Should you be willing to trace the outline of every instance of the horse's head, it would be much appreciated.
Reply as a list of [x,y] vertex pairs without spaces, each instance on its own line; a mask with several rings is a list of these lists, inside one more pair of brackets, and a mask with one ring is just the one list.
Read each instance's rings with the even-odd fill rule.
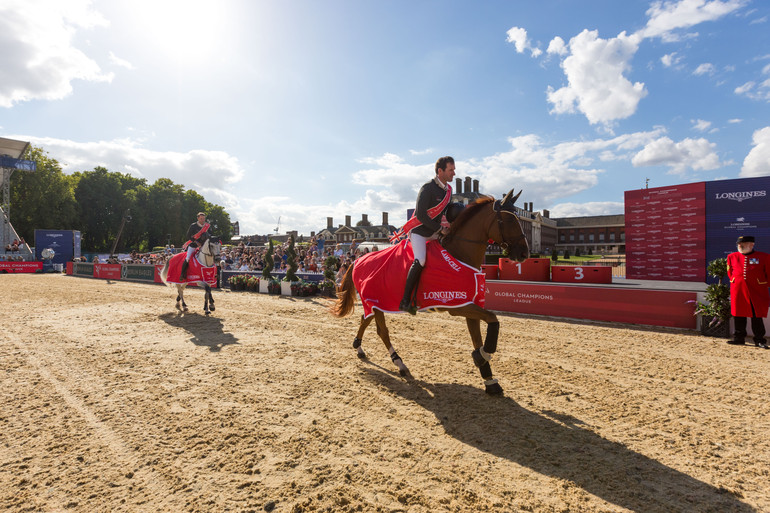
[[521,194],[522,190],[514,197],[512,188],[501,200],[495,200],[492,207],[496,215],[497,222],[495,227],[491,231],[493,238],[504,250],[508,252],[508,258],[521,262],[525,261],[529,256],[529,252],[528,243],[521,226],[520,221],[515,209],[514,204]]
[[[221,238],[218,236],[211,236],[204,242],[204,253],[210,254],[216,262],[220,259],[221,249]],[[205,251],[206,247],[209,250]]]

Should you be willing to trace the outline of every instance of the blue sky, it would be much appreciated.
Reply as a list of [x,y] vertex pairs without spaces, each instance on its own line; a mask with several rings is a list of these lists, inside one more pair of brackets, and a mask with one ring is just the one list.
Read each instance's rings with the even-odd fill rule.
[[614,0],[471,1],[237,0],[0,0],[0,136],[27,140],[46,149],[69,173],[101,166],[154,180],[164,176],[202,193],[207,200],[224,206],[246,234],[272,232],[281,217],[281,232],[295,228],[305,234],[325,228],[327,216],[342,224],[345,215],[379,222],[382,211],[389,211],[391,224],[402,224],[420,185],[432,177],[434,161],[448,154],[457,160],[457,176],[479,179],[481,192],[498,196],[512,188],[524,190],[520,200],[558,216],[623,213],[623,191],[642,188],[709,180],[770,175],[770,3],[763,0],[618,1]]

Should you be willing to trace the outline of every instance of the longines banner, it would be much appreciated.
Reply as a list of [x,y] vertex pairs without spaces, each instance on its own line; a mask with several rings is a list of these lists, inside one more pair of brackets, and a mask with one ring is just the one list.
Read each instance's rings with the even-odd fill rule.
[[627,279],[705,282],[706,276],[705,266],[706,252],[706,212],[705,181],[697,183],[630,191],[625,191],[625,207]]
[[736,251],[736,240],[739,235],[753,235],[756,239],[756,250],[770,253],[770,177],[740,179],[706,182],[707,213],[706,217],[707,255],[707,263],[717,258],[724,258],[730,253]]

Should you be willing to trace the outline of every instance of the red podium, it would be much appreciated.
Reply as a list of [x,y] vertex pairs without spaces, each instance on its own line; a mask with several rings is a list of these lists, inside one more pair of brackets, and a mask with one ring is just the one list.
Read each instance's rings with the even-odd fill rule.
[[612,268],[603,266],[553,266],[551,269],[552,273],[552,277],[551,281],[562,283],[592,283],[605,284],[612,283]]
[[520,263],[502,257],[499,261],[499,274],[500,280],[527,281],[550,281],[550,260],[543,258],[532,258]]
[[485,274],[485,280],[497,280],[499,275],[499,269],[498,265],[484,264],[481,267],[482,272]]

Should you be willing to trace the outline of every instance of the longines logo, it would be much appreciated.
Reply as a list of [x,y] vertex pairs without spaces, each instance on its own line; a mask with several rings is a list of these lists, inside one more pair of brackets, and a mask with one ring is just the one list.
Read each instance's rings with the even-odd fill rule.
[[467,294],[463,291],[432,291],[430,292],[423,292],[423,298],[426,299],[446,303],[455,299],[467,299]]
[[757,197],[766,197],[766,190],[761,190],[759,191],[747,191],[735,192],[715,193],[715,199],[727,199],[736,201],[741,202],[745,200]]

